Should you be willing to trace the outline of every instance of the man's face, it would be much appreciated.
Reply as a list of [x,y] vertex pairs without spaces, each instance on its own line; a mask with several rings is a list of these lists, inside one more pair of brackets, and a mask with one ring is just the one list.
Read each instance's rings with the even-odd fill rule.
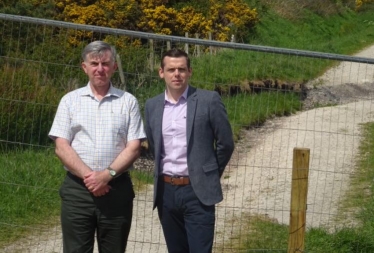
[[173,58],[171,57],[164,57],[164,67],[159,69],[159,76],[165,80],[167,91],[174,91],[182,93],[188,85],[189,80],[192,74],[192,69],[187,67],[187,59],[184,57]]
[[110,51],[103,51],[101,55],[96,55],[88,54],[85,61],[81,63],[84,71],[87,75],[89,79],[91,85],[98,88],[108,86],[111,78],[117,67],[116,63],[110,59],[112,55]]

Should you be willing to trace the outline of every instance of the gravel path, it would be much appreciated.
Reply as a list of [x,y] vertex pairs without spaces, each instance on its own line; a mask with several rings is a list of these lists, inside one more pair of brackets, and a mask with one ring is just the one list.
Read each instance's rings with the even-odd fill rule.
[[[349,186],[349,178],[354,168],[356,152],[360,141],[360,124],[374,120],[372,97],[374,93],[374,66],[345,62],[328,71],[323,76],[308,84],[308,96],[303,105],[308,109],[316,105],[337,105],[307,110],[288,117],[276,118],[268,121],[260,128],[243,131],[244,137],[238,145],[222,181],[225,195],[224,201],[217,206],[217,225],[215,243],[217,253],[228,239],[236,238],[238,233],[244,229],[242,221],[246,214],[260,214],[280,223],[288,224],[289,220],[291,173],[293,148],[298,147],[310,148],[311,153],[309,183],[307,219],[307,227],[333,226],[339,203]],[[133,223],[128,244],[128,252],[166,252],[166,248],[156,211],[152,211],[152,187],[150,187],[138,194],[135,200]],[[62,252],[60,229],[56,220],[56,225],[30,237],[22,239],[18,242],[5,248],[3,252],[43,252],[47,253]],[[374,45],[360,52],[358,56],[374,58]]]
[[[310,161],[309,184],[307,207],[307,227],[322,227],[332,228],[337,226],[335,220],[340,201],[349,187],[349,180],[354,169],[357,150],[360,143],[360,125],[367,122],[374,121],[374,104],[372,99],[374,94],[374,65],[343,62],[338,66],[331,69],[324,75],[308,84],[307,99],[303,102],[306,110],[291,116],[269,120],[260,128],[244,131],[245,138],[240,142],[235,153],[237,157],[231,161],[224,180],[226,197],[223,202],[219,204],[218,213],[222,220],[218,219],[217,228],[218,241],[222,244],[222,239],[237,238],[237,234],[244,229],[242,221],[244,214],[256,215],[260,214],[279,223],[289,224],[293,148],[297,147],[310,148]],[[374,45],[360,52],[358,56],[374,58]],[[342,215],[345,220],[339,224],[348,225],[351,220],[348,213]],[[316,105],[320,106],[327,105],[313,110]]]

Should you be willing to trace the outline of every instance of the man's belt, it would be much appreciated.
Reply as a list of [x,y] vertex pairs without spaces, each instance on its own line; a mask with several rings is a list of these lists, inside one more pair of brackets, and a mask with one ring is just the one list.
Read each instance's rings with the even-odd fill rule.
[[174,176],[162,175],[162,179],[163,181],[172,185],[181,186],[185,185],[189,185],[190,183],[189,177],[182,177]]

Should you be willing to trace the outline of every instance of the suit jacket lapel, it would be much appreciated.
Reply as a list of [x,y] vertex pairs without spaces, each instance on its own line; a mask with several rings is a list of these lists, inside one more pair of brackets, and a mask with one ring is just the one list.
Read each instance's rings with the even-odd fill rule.
[[188,145],[190,138],[192,132],[195,115],[196,110],[197,106],[197,97],[196,88],[189,86],[189,88],[187,98],[187,145]]
[[153,133],[157,133],[157,136],[154,136],[154,141],[155,141],[154,145],[155,149],[155,154],[156,158],[159,158],[160,156],[162,140],[162,123],[164,107],[164,94],[162,97],[161,95],[154,105],[155,107],[153,112],[154,114],[152,115],[156,118],[155,121],[156,123],[154,127]]

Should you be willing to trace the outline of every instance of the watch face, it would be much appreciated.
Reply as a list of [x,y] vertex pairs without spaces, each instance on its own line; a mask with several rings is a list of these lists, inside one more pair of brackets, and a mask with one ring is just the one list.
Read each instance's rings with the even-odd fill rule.
[[114,177],[116,175],[116,171],[112,170],[110,170],[110,175]]

